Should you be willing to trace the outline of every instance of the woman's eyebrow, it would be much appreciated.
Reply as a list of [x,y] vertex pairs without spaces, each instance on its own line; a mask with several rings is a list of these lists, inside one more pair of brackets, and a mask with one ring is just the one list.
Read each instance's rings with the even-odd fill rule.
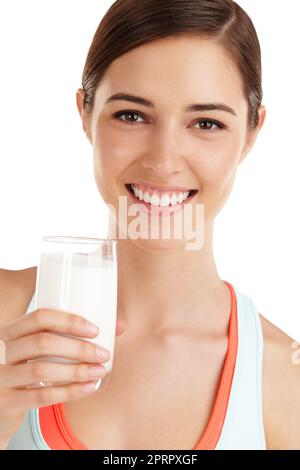
[[[223,103],[218,103],[212,102],[214,103],[191,104],[184,108],[184,112],[206,111],[213,110],[220,110],[225,111],[237,116],[237,114],[234,109],[227,105]],[[131,102],[155,109],[155,105],[150,101],[144,98],[134,95],[122,93],[118,93],[111,96],[106,100],[105,104],[117,100],[122,100]]]

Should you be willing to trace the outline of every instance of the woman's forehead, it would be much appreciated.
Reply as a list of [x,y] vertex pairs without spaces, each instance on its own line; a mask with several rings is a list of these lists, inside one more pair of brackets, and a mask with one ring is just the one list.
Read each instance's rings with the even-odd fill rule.
[[[135,48],[123,54],[114,60],[109,66],[106,72],[110,80],[119,81],[124,79],[137,80],[141,78],[155,80],[159,84],[165,77],[169,80],[171,78],[185,80],[205,80],[205,78],[218,77],[222,75],[230,75],[231,80],[240,80],[238,68],[228,52],[222,46],[211,40],[196,38],[181,39],[175,38],[154,41]],[[157,73],[162,73],[158,77]],[[119,75],[123,72],[123,76]]]

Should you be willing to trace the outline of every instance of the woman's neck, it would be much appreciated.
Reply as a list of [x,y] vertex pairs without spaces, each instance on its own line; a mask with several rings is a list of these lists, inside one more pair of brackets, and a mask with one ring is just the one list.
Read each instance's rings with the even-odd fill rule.
[[203,330],[212,332],[223,324],[225,328],[228,319],[224,318],[223,323],[218,314],[230,299],[230,294],[228,288],[218,275],[212,251],[212,231],[206,234],[204,245],[201,250],[192,251],[186,250],[178,245],[178,249],[158,251],[145,249],[134,240],[129,239],[118,239],[117,250],[118,272],[118,314],[126,323],[126,328],[136,332],[158,332],[188,326],[202,326]]

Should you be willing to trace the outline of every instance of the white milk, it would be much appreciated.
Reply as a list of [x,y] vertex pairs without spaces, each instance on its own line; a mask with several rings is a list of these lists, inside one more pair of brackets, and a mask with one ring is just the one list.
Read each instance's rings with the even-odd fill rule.
[[[97,388],[107,382],[112,366],[114,350],[116,327],[117,301],[117,266],[116,259],[104,258],[91,254],[87,255],[79,253],[42,253],[37,273],[37,283],[38,289],[36,293],[35,310],[39,308],[46,308],[65,311],[78,314],[99,327],[100,331],[98,336],[90,339],[78,336],[64,335],[91,342],[102,346],[110,351],[111,355],[110,359],[102,365],[109,371],[105,377],[97,381]],[[38,360],[71,364],[82,362],[56,356],[44,356]],[[56,384],[62,385],[62,381]],[[48,383],[44,385],[52,385]]]

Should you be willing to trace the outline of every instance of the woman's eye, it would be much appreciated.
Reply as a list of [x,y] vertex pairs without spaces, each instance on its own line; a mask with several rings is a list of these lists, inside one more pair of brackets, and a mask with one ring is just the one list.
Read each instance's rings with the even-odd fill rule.
[[127,121],[126,119],[124,120],[119,118],[123,115],[130,116],[132,116],[131,117],[135,115],[142,116],[142,114],[138,112],[129,110],[127,111],[121,111],[114,114],[113,113],[113,117],[121,121],[131,124],[137,122],[135,121],[130,121],[132,120]]
[[[129,124],[133,124],[137,122],[139,122],[133,117],[139,116],[143,118],[143,114],[139,112],[132,110],[126,110],[124,111],[120,111],[114,114],[113,115],[114,118]],[[217,128],[218,129],[220,130],[225,129],[226,126],[219,122],[218,121],[202,118],[197,121],[196,124],[200,123],[201,127],[200,126],[200,130],[206,131],[210,131],[209,132]],[[121,119],[121,116],[125,116],[129,117],[129,120],[125,119]],[[206,124],[209,123],[209,127],[205,126],[203,128],[203,124]],[[213,126],[217,126],[214,129],[213,128]]]
[[216,128],[220,130],[225,129],[225,125],[217,121],[206,119],[201,119],[197,121],[196,124],[200,123],[200,125],[210,123],[208,130],[205,125],[205,128],[201,127],[201,130],[208,131],[206,130],[210,131],[212,128],[212,126],[216,126]]

